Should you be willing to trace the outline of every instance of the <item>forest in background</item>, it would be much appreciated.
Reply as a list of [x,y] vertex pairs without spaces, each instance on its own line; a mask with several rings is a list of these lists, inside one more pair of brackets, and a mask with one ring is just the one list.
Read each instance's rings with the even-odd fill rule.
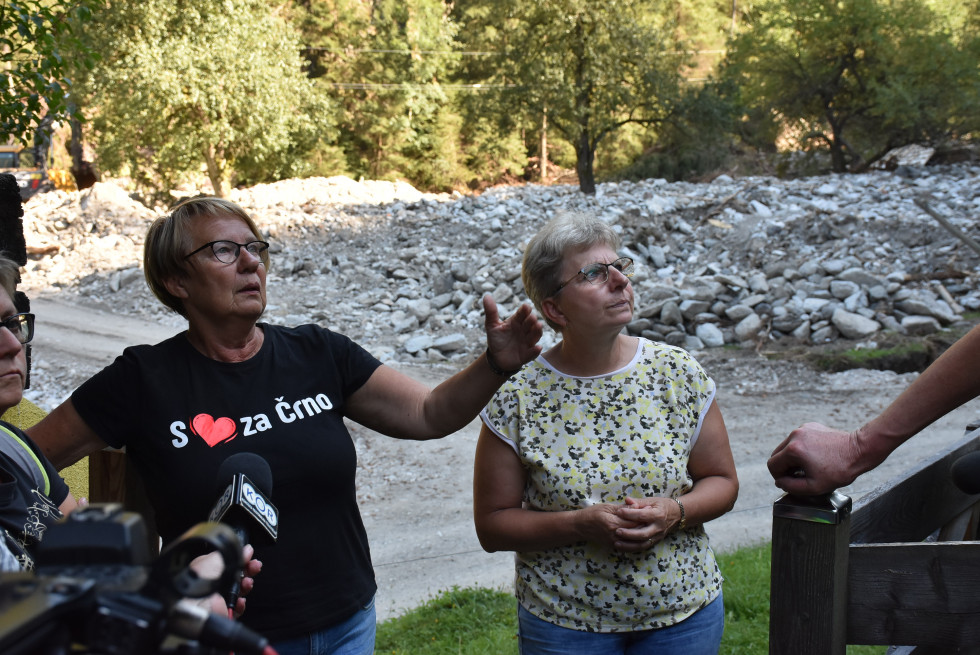
[[652,178],[695,181],[722,172],[788,175],[866,170],[895,148],[916,142],[952,153],[980,130],[980,0],[604,0],[140,0],[0,0],[0,134],[47,147],[49,166],[71,170],[80,187],[103,175],[127,180],[136,194],[160,202],[173,188],[206,188],[222,196],[232,187],[313,175],[406,181],[424,191],[473,190],[511,181],[574,181],[584,193],[594,193],[597,180]]

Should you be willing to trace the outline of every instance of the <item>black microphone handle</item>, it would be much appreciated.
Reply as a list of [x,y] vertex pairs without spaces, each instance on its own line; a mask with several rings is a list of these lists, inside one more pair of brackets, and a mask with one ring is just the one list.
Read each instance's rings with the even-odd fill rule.
[[[268,462],[260,456],[250,452],[241,452],[229,456],[219,467],[217,478],[219,483],[232,477],[231,484],[223,490],[218,486],[219,501],[211,511],[210,519],[224,523],[234,531],[242,547],[253,542],[264,544],[276,543],[278,514],[269,499],[272,489],[272,475]],[[235,578],[224,597],[228,609],[233,611],[241,594],[241,582],[245,575],[244,567]]]
[[[228,610],[234,610],[241,593],[241,584],[245,574],[243,569],[234,579],[228,591],[225,596],[226,603]],[[242,548],[249,543],[249,538],[248,531],[241,526],[236,525],[232,527],[241,544]]]

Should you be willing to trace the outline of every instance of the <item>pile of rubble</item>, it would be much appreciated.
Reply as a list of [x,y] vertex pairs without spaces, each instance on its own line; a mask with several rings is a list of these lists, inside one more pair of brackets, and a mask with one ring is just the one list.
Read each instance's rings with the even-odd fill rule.
[[[248,209],[273,245],[266,321],[283,324],[316,322],[351,336],[384,360],[440,360],[469,357],[483,349],[481,295],[490,292],[506,314],[525,300],[520,279],[521,252],[529,237],[557,211],[593,211],[623,234],[623,251],[636,259],[636,313],[630,332],[696,350],[734,344],[755,346],[774,339],[822,345],[839,339],[868,340],[885,330],[919,335],[937,331],[960,321],[964,312],[980,309],[978,230],[975,218],[980,209],[980,165],[966,163],[788,180],[765,177],[719,177],[708,183],[668,183],[662,180],[600,184],[594,198],[581,194],[575,186],[527,186],[491,188],[479,195],[425,194],[404,183],[358,182],[343,177],[298,179],[233,191],[231,198]],[[156,212],[140,204],[110,182],[82,192],[50,192],[33,197],[25,206],[25,233],[30,255],[24,279],[32,294],[77,293],[114,310],[180,326],[183,320],[164,309],[148,292],[140,268],[143,233]],[[557,340],[549,331],[545,346]]]

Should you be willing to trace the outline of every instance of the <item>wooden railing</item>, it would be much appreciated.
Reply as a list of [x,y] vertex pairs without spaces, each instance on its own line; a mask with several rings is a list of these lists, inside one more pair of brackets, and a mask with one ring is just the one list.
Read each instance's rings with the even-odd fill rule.
[[769,650],[771,655],[844,655],[847,644],[890,645],[892,655],[980,652],[980,544],[977,540],[980,515],[980,496],[963,494],[952,482],[949,467],[961,456],[980,449],[980,429],[971,424],[963,440],[855,502],[837,492],[824,497],[806,498],[784,495],[773,507]]

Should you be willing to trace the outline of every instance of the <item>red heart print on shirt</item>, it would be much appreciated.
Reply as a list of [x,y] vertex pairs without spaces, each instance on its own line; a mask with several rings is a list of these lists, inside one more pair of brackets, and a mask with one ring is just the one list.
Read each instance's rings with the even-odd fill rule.
[[191,422],[192,431],[199,436],[211,447],[223,442],[233,440],[237,435],[237,425],[232,419],[225,417],[221,417],[216,420],[210,415],[201,413],[194,417]]

